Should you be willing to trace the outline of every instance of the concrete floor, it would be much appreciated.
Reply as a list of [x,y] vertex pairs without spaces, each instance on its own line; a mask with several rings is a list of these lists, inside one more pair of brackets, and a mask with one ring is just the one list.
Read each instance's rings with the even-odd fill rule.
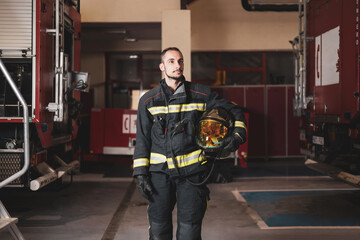
[[[137,191],[132,179],[124,173],[125,177],[103,177],[107,174],[87,172],[74,176],[72,185],[61,187],[48,187],[37,192],[15,189],[0,189],[0,198],[12,217],[19,217],[18,225],[26,240],[62,240],[67,239],[76,240],[121,239],[134,240],[147,239],[147,233],[148,227],[146,210],[147,204]],[[360,239],[360,226],[349,228],[344,227],[316,228],[307,227],[299,228],[269,229],[261,229],[258,225],[252,209],[248,207],[249,204],[239,201],[232,192],[262,190],[303,190],[332,189],[353,189],[348,185],[323,176],[290,176],[286,170],[285,176],[278,176],[266,177],[262,176],[248,177],[236,177],[233,182],[222,184],[208,184],[211,194],[211,198],[203,225],[203,240],[216,240],[223,239],[227,240],[250,239],[263,240],[302,239],[313,240],[322,239],[343,240]],[[1,240],[13,239],[7,231],[2,231],[0,235]],[[265,162],[257,165],[259,167],[269,164]],[[176,217],[174,212],[174,223],[176,223]]]

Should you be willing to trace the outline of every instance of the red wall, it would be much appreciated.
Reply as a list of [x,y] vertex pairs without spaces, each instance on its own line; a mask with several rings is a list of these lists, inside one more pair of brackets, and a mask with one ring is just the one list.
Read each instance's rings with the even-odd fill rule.
[[262,84],[257,86],[238,86],[212,87],[213,90],[222,94],[225,99],[232,101],[245,108],[249,111],[249,140],[248,157],[284,157],[299,156],[299,134],[298,130],[299,122],[299,118],[293,116],[293,110],[294,85],[266,86]]

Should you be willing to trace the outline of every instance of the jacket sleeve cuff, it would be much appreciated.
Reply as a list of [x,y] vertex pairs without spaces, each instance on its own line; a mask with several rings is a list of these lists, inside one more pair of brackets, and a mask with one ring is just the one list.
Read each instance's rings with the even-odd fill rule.
[[134,168],[133,174],[132,176],[134,177],[138,175],[148,175],[149,171],[148,172],[148,167],[138,167]]
[[234,135],[240,140],[241,140],[241,144],[245,143],[247,139],[247,131],[246,127],[236,127],[233,132]]

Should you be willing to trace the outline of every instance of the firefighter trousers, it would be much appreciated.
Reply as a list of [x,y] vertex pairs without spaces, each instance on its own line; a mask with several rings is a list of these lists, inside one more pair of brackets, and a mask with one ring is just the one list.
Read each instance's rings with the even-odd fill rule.
[[[175,204],[177,204],[177,223],[176,240],[201,240],[201,227],[203,218],[207,208],[207,202],[209,199],[209,191],[205,184],[201,186],[195,186],[191,184],[183,178],[175,177],[171,177],[165,173],[155,172],[151,172],[151,182],[154,188],[153,201],[149,202],[148,213],[149,222],[150,226],[149,231],[150,240],[172,240],[173,234],[172,214]],[[195,175],[190,178],[192,182],[200,182],[201,175]]]

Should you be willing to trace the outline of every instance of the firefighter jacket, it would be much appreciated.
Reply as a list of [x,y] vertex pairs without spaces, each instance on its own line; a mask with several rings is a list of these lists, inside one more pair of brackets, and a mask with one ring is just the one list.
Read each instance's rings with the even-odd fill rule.
[[[195,141],[195,125],[205,111],[217,107],[221,107],[233,114],[235,122],[235,128],[242,138],[246,140],[246,121],[242,112],[241,108],[219,97],[217,93],[211,92],[209,88],[205,86],[183,80],[173,94],[163,78],[158,86],[149,91],[142,96],[139,102],[136,126],[137,131],[136,136],[136,143],[133,161],[133,176],[150,172],[164,172],[170,175],[174,176],[178,175],[174,165],[177,164],[177,168],[181,176],[185,176],[205,170],[207,161],[202,151],[197,145]],[[174,155],[176,163],[173,162]]]

